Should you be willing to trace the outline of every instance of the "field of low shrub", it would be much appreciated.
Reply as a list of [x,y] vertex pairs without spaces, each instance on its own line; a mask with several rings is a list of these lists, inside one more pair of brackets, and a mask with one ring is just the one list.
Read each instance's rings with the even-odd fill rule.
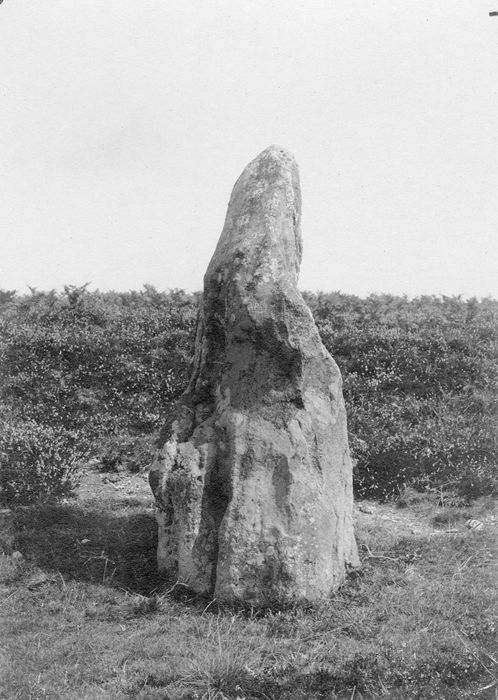
[[490,299],[464,301],[459,298],[427,296],[409,300],[404,297],[372,295],[365,299],[339,294],[306,294],[306,298],[313,312],[324,343],[339,364],[343,375],[352,451],[357,463],[355,483],[357,495],[383,498],[397,492],[403,484],[420,489],[449,489],[469,499],[498,490],[498,302]]
[[[9,291],[0,292],[0,497],[4,504],[23,504],[68,492],[79,465],[93,458],[110,471],[121,463],[134,470],[147,466],[153,441],[171,402],[181,394],[188,379],[199,296],[177,290],[162,293],[149,286],[138,292],[92,292],[68,285],[62,293],[32,291],[28,296]],[[408,485],[419,490],[442,490],[460,500],[498,492],[498,433],[496,429],[498,397],[498,302],[491,299],[480,300],[430,296],[411,299],[386,295],[372,295],[365,299],[338,293],[305,293],[323,340],[342,370],[349,423],[350,442],[355,464],[355,491],[359,497],[387,498]]]

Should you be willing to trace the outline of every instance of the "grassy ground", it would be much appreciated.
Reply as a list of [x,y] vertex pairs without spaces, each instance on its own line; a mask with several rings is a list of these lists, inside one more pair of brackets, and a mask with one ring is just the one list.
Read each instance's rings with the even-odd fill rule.
[[[112,499],[102,495],[59,505],[25,509],[15,512],[14,547],[24,555],[0,554],[0,699],[91,700],[95,699],[172,700],[270,699],[274,700],[397,698],[497,698],[498,650],[496,640],[497,597],[496,524],[489,503],[465,509],[449,508],[442,511],[432,504],[413,504],[401,509],[372,504],[357,513],[357,533],[364,565],[330,600],[316,607],[261,612],[224,609],[209,601],[192,598],[180,587],[165,592],[155,572],[155,524],[149,500],[117,493]],[[486,521],[480,533],[465,528],[465,518],[473,516]]]

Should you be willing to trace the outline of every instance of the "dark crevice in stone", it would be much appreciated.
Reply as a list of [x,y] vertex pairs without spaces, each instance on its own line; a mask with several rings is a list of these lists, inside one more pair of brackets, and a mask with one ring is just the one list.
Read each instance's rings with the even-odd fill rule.
[[204,486],[200,532],[196,545],[197,557],[202,556],[208,558],[208,565],[211,569],[210,593],[214,592],[216,583],[219,547],[219,532],[222,521],[231,498],[230,478],[226,471],[225,462],[222,455],[218,455],[213,467],[207,475]]

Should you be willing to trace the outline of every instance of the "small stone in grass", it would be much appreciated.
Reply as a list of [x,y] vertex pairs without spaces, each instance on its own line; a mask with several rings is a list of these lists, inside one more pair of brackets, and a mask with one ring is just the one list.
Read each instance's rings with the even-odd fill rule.
[[372,514],[374,513],[374,509],[372,507],[365,505],[360,504],[357,509],[364,513],[368,514]]
[[470,519],[466,521],[466,527],[470,529],[478,532],[483,530],[484,526],[482,522],[476,519]]

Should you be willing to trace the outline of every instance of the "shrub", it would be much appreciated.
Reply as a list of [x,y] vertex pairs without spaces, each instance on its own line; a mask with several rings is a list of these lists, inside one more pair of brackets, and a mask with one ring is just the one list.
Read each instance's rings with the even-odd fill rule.
[[407,484],[422,490],[451,484],[461,494],[471,498],[498,491],[498,432],[495,427],[498,416],[498,303],[490,299],[463,301],[459,298],[422,297],[414,300],[386,295],[373,295],[363,300],[352,296],[319,293],[306,295],[325,345],[338,362],[343,374],[352,453],[356,461],[355,488],[357,495],[384,499],[396,493]]
[[74,487],[76,467],[83,456],[81,448],[75,449],[76,437],[65,430],[40,425],[33,421],[19,423],[3,421],[0,427],[0,500],[6,506],[25,505],[69,495]]
[[32,419],[41,424],[82,431],[90,438],[123,432],[149,433],[160,426],[165,407],[180,394],[188,378],[192,339],[196,316],[195,297],[178,292],[161,294],[150,287],[139,293],[92,293],[67,287],[64,294],[36,293],[5,306],[0,318],[0,361],[5,370],[1,383],[2,400],[25,419]]
[[[449,483],[457,495],[468,498],[498,491],[498,432],[495,427],[498,416],[498,302],[490,299],[464,301],[457,297],[421,297],[413,300],[389,295],[372,295],[365,299],[337,293],[304,294],[313,313],[324,344],[336,360],[343,374],[351,449],[356,463],[354,484],[357,495],[385,499],[408,485],[418,489],[443,488]],[[120,462],[138,470],[148,462],[148,446],[134,447],[136,439],[150,441],[188,382],[197,314],[197,297],[178,290],[161,293],[149,286],[138,292],[88,292],[85,287],[67,287],[62,294],[34,291],[23,298],[10,291],[0,294],[0,389],[4,408],[29,425],[35,424],[66,433],[72,450],[91,443],[93,455],[113,468]]]

